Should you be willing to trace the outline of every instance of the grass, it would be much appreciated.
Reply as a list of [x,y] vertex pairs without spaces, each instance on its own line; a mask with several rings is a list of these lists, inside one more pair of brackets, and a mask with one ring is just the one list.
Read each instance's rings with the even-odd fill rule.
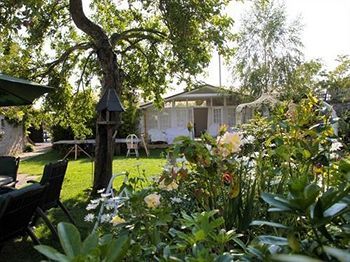
[[[82,235],[84,238],[91,230],[93,224],[84,222],[84,217],[87,213],[85,208],[89,199],[89,195],[92,184],[93,174],[93,162],[85,157],[80,159],[69,161],[67,172],[61,193],[61,199],[65,205],[70,211],[77,224]],[[120,156],[115,157],[113,163],[113,173],[115,174],[126,171],[132,176],[138,176],[143,172],[148,176],[152,176],[159,175],[165,162],[165,158],[161,156],[162,151],[158,150],[151,150],[151,156],[147,158],[143,155],[138,159],[133,157],[127,158]],[[30,239],[23,238],[10,241],[1,249],[0,261],[39,261],[45,259],[34,249]],[[47,153],[21,162],[20,164],[19,173],[34,176],[38,176],[39,181],[45,164],[60,159],[61,156],[55,151],[51,151]],[[35,230],[35,233],[43,244],[51,245],[59,249],[59,244],[57,240],[52,238],[51,233],[45,224],[40,219],[38,225]],[[63,212],[59,208],[48,211],[50,221],[55,225],[61,221],[68,221]],[[117,185],[119,181],[117,180],[115,184]]]

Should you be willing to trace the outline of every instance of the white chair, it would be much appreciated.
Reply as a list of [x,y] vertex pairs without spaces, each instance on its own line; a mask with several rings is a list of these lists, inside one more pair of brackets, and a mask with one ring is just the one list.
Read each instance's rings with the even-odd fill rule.
[[[139,141],[140,141],[138,137],[134,134],[129,134],[126,139],[127,149],[127,153],[126,157],[128,157],[132,154],[134,154],[137,156],[135,157],[139,157],[139,153],[138,151],[139,145]],[[134,150],[134,152],[132,153],[132,150]]]
[[104,192],[104,194],[109,197],[105,197],[101,198],[101,204],[100,208],[93,230],[95,233],[98,227],[102,222],[102,216],[107,205],[113,206],[113,211],[112,216],[114,216],[118,214],[118,209],[124,202],[128,201],[130,197],[130,193],[128,192],[127,187],[125,187],[121,190],[117,196],[115,194],[116,191],[114,190],[113,185],[115,178],[119,177],[124,176],[124,182],[125,184],[128,180],[128,174],[125,172],[118,174],[114,174],[111,178],[107,187]]

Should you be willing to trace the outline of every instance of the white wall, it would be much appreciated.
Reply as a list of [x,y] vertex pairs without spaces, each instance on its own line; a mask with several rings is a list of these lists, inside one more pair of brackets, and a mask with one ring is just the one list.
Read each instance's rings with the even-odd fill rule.
[[23,124],[20,124],[17,126],[10,124],[5,120],[3,116],[0,116],[0,130],[4,132],[4,133],[0,139],[0,155],[17,155],[22,152],[25,144],[25,137],[24,135]]

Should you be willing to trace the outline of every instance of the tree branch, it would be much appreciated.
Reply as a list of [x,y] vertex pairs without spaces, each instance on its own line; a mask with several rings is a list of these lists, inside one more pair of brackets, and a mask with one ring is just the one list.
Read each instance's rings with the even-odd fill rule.
[[34,77],[41,77],[46,75],[50,72],[51,72],[54,67],[63,62],[75,51],[78,50],[87,50],[93,47],[92,43],[84,42],[82,43],[80,43],[67,49],[58,59],[44,65],[44,67],[48,67],[47,68],[44,72],[37,75]]
[[154,29],[140,28],[134,28],[121,32],[123,33],[116,33],[112,34],[110,38],[110,42],[112,46],[116,45],[117,41],[124,40],[137,37],[139,38],[146,39],[157,39],[156,37],[163,39],[166,37],[166,34],[160,31]]
[[70,0],[69,3],[69,10],[71,14],[73,20],[76,26],[85,33],[91,37],[92,37],[96,44],[98,48],[107,44],[109,44],[109,40],[106,34],[102,28],[98,25],[93,22],[85,16],[83,9],[82,2],[81,0]]

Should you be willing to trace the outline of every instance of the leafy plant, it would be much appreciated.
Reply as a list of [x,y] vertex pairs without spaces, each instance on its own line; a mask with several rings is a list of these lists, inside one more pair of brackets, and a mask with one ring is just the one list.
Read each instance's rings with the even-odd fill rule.
[[189,215],[182,213],[181,226],[181,231],[174,228],[169,229],[170,235],[174,237],[175,245],[168,245],[164,250],[163,258],[169,259],[170,258],[174,259],[176,256],[179,260],[181,259],[187,261],[229,261],[233,259],[233,255],[228,252],[228,247],[238,246],[243,249],[245,248],[244,243],[239,239],[242,235],[238,234],[233,230],[227,231],[221,227],[225,226],[223,217],[216,217],[218,210],[213,210],[208,212],[196,213]]
[[[331,188],[322,194],[321,188],[314,183],[308,183],[306,178],[302,178],[295,180],[289,185],[288,195],[285,197],[280,195],[265,193],[262,194],[262,199],[271,207],[267,210],[271,213],[277,213],[280,214],[271,216],[282,222],[262,221],[253,221],[251,225],[258,226],[266,226],[274,228],[270,232],[279,233],[278,236],[270,235],[261,235],[257,237],[256,241],[261,244],[266,245],[270,247],[275,246],[275,253],[299,253],[314,257],[328,260],[330,252],[337,257],[341,253],[341,249],[348,248],[350,237],[348,226],[350,219],[350,200],[349,196],[350,188],[349,180],[345,181],[336,188]],[[343,163],[341,170],[345,168]],[[350,171],[347,166],[347,172]],[[276,257],[280,259],[283,257]]]
[[34,248],[51,260],[64,262],[73,261],[121,261],[127,252],[130,244],[130,238],[126,235],[122,235],[116,238],[109,234],[99,237],[96,232],[91,234],[82,242],[78,229],[72,224],[60,222],[58,226],[58,235],[64,254],[49,246],[43,245],[34,246],[36,247]]

